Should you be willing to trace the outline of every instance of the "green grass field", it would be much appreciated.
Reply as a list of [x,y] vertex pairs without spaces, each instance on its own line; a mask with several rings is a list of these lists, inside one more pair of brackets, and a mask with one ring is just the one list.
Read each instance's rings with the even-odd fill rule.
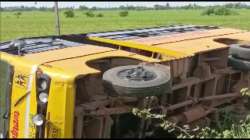
[[[157,10],[135,11],[129,11],[129,16],[125,17],[120,17],[119,14],[120,11],[96,11],[93,13],[102,13],[105,17],[87,17],[84,13],[87,11],[75,11],[75,18],[66,18],[61,10],[60,14],[61,22],[61,34],[82,33],[115,30],[124,29],[154,26],[176,24],[193,24],[212,25],[216,25],[220,26],[237,28],[250,30],[250,9],[240,9],[236,10],[240,15],[220,16],[202,16],[201,14],[202,10]],[[51,35],[55,34],[55,19],[53,11],[48,12],[33,11],[29,12],[23,12],[19,19],[13,14],[16,12],[1,12],[0,17],[1,15],[0,22],[1,22],[0,29],[0,42],[9,40],[20,37],[27,37],[36,36]]]

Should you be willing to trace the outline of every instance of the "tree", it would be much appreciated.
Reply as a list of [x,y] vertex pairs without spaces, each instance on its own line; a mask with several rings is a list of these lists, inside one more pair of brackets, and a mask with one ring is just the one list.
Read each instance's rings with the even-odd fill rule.
[[88,10],[89,8],[83,5],[82,5],[78,7],[80,8],[78,9],[83,10]]
[[122,10],[126,9],[126,7],[122,5],[118,8]]
[[164,6],[156,4],[155,6],[154,4],[154,9],[157,10],[161,10],[165,8]]
[[126,7],[127,9],[128,10],[135,10],[136,8],[135,7],[131,5],[132,6],[128,6]]
[[94,17],[96,15],[91,11],[89,11],[84,14],[88,17]]
[[104,14],[100,13],[95,16],[99,17],[103,17],[103,15]]
[[90,9],[92,10],[97,10],[97,6],[96,8],[95,6]]
[[120,17],[124,17],[128,16],[128,11],[122,11],[119,13]]
[[225,16],[230,15],[237,15],[238,13],[234,11],[233,11],[225,6],[218,6],[216,7],[210,7],[204,11],[203,10],[202,15],[218,15],[222,16],[221,15]]
[[165,7],[168,9],[170,8],[169,2],[168,4],[167,2]]
[[18,18],[23,14],[21,12],[17,12],[13,14]]
[[64,12],[64,15],[68,18],[73,18],[74,17],[74,13],[73,10],[68,10]]

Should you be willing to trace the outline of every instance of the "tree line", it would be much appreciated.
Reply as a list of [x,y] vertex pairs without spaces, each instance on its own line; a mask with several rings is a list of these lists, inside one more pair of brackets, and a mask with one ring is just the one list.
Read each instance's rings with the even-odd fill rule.
[[[60,8],[62,10],[159,10],[176,9],[200,9],[210,7],[220,7],[231,8],[240,9],[245,8],[250,9],[250,5],[249,5],[242,3],[230,3],[222,5],[208,6],[202,6],[195,4],[190,4],[182,6],[170,6],[169,3],[164,4],[166,5],[159,5],[157,4],[152,7],[138,6],[126,5],[125,7],[124,5],[117,7],[113,7],[105,8],[97,7],[95,6],[90,8],[84,5],[82,5],[77,8],[74,7]],[[53,11],[54,7],[33,7],[21,6],[17,6],[15,7],[0,7],[0,11]]]

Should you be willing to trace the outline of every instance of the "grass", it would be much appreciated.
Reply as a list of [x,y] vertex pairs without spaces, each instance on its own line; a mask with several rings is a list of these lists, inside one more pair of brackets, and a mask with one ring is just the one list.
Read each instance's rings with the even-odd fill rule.
[[[86,11],[75,11],[75,18],[66,18],[62,11],[60,12],[61,24],[61,34],[81,33],[105,31],[135,28],[155,26],[163,25],[178,24],[193,24],[212,25],[216,25],[220,26],[237,28],[250,30],[250,9],[240,9],[236,10],[240,15],[220,16],[202,16],[201,14],[203,10],[177,10],[173,9],[171,10],[158,10],[136,11],[129,11],[129,15],[126,17],[120,17],[119,14],[120,11],[96,11],[93,13],[102,13],[105,17],[87,17],[85,14]],[[19,19],[14,13],[16,12],[1,12],[0,15],[0,42],[9,40],[20,37],[27,37],[36,36],[51,35],[55,34],[55,17],[53,12],[32,11],[28,12],[23,12]]]

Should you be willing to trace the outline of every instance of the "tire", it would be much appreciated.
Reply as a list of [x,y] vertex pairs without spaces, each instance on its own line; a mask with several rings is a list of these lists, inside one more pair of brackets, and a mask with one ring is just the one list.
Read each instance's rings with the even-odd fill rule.
[[228,57],[228,62],[229,66],[231,66],[235,69],[245,71],[250,71],[250,61],[248,61],[236,58],[231,55]]
[[164,94],[168,92],[171,92],[171,79],[170,68],[162,65],[157,64],[155,65],[143,65],[143,70],[147,73],[148,71],[148,76],[146,76],[147,79],[144,78],[146,77],[139,77],[143,79],[134,79],[130,77],[127,76],[131,76],[131,72],[130,74],[126,73],[126,71],[134,70],[138,68],[139,65],[132,65],[116,67],[111,69],[107,71],[103,74],[103,83],[107,93],[112,96],[143,96],[141,97],[147,96],[151,96]]
[[238,58],[246,60],[250,60],[250,44],[244,45],[236,44],[232,44],[231,46],[230,44],[229,53],[229,54],[236,58]]

